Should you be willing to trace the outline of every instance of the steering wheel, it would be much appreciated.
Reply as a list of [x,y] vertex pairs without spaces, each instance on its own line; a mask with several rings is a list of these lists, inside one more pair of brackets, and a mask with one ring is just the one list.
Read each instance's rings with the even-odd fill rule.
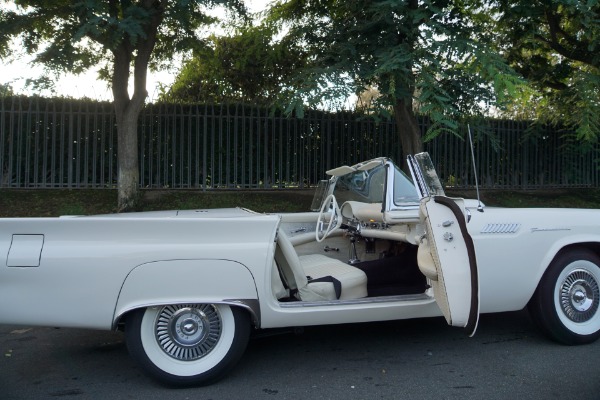
[[[316,238],[317,242],[321,242],[333,232],[341,226],[342,222],[340,209],[334,195],[330,194],[324,201],[319,214],[316,229]],[[326,209],[328,209],[332,207],[331,215],[328,221],[325,221],[326,217]]]

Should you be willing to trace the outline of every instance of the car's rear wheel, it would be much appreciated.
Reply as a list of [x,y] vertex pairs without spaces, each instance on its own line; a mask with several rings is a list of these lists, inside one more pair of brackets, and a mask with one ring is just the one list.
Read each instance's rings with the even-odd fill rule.
[[126,321],[126,339],[129,352],[146,373],[163,383],[175,386],[205,385],[222,378],[237,362],[246,348],[250,332],[250,322],[248,313],[241,308],[220,304],[179,304],[146,308],[134,311]]
[[546,335],[559,342],[570,345],[590,343],[600,338],[600,258],[594,253],[586,249],[574,249],[561,254],[553,261],[544,275],[529,305],[529,309],[533,319]]

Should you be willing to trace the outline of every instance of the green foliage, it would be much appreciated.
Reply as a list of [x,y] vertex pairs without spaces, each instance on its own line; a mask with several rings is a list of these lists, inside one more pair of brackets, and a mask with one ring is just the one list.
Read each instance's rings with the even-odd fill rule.
[[290,77],[297,69],[305,64],[306,55],[302,48],[286,40],[275,40],[273,27],[266,26],[250,26],[246,25],[230,36],[210,36],[205,46],[196,49],[192,58],[185,63],[171,88],[161,95],[161,99],[193,102],[197,101],[210,103],[229,102],[245,102],[266,105],[276,104],[282,97],[287,97],[296,89],[290,86]]
[[14,93],[11,85],[7,83],[8,84],[1,84],[0,82],[0,97],[14,96]]
[[16,0],[3,2],[13,6],[0,9],[0,56],[9,57],[12,39],[17,39],[26,53],[36,54],[35,62],[41,63],[51,71],[67,71],[79,73],[92,67],[105,67],[103,78],[108,78],[107,70],[112,71],[113,53],[122,48],[134,56],[141,51],[144,43],[151,42],[154,47],[149,62],[151,67],[158,67],[163,62],[172,60],[174,54],[188,51],[198,44],[198,33],[204,25],[214,22],[214,18],[206,14],[206,8],[223,3],[238,10],[244,10],[241,0],[178,0],[174,1],[92,0],[69,1],[65,0]]
[[34,93],[48,92],[52,94],[56,93],[56,88],[55,81],[51,79],[47,76],[42,76],[37,78],[26,79],[25,86],[32,89]]
[[462,0],[370,0],[366,1],[312,0],[291,0],[278,3],[271,12],[270,18],[288,29],[289,38],[305,45],[312,58],[310,66],[298,78],[302,83],[296,102],[314,103],[323,97],[333,98],[342,94],[359,94],[372,86],[381,94],[371,104],[371,110],[388,112],[400,102],[411,105],[432,119],[428,139],[446,131],[457,134],[457,120],[466,116],[486,113],[490,105],[502,106],[506,97],[512,96],[521,84],[515,73],[488,45],[493,37],[485,32],[485,12],[480,1]]
[[575,140],[589,142],[595,141],[600,133],[600,3],[596,0],[587,1],[555,0],[544,1],[540,0],[503,0],[498,3],[499,9],[497,21],[492,28],[499,34],[498,45],[504,53],[511,65],[529,81],[529,87],[518,94],[510,105],[507,115],[532,118],[539,122],[562,125],[575,130]]

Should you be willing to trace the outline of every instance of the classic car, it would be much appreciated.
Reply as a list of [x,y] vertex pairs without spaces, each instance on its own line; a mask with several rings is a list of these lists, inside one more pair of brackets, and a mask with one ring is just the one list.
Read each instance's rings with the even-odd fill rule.
[[519,310],[528,307],[535,322],[548,337],[564,344],[585,344],[600,337],[600,213],[593,210],[557,209],[506,209],[486,207],[478,201],[446,197],[429,156],[425,152],[408,158],[412,179],[388,158],[379,158],[330,170],[315,195],[315,211],[301,213],[261,214],[242,208],[130,213],[108,215],[0,220],[0,324],[72,327],[111,330],[123,329],[129,353],[149,376],[172,386],[202,385],[216,381],[232,369],[245,350],[251,333],[260,329],[444,316],[450,325],[463,328],[469,336],[475,333],[479,314]]

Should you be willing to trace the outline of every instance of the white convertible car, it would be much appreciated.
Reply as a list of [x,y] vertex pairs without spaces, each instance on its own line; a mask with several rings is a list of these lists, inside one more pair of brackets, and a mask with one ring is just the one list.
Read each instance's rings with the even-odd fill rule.
[[229,371],[243,354],[251,332],[258,329],[444,316],[450,325],[464,328],[469,335],[475,334],[479,314],[517,310],[528,307],[534,320],[548,337],[566,344],[590,343],[600,337],[600,212],[588,210],[483,208],[477,201],[446,198],[428,154],[422,153],[408,159],[413,179],[408,178],[390,159],[380,158],[351,166],[342,166],[326,172],[332,177],[317,191],[321,211],[291,214],[259,214],[243,208],[154,212],[94,216],[0,220],[0,324],[56,326],[98,329],[124,329],[129,353],[150,376],[170,385],[199,385],[213,382]]

